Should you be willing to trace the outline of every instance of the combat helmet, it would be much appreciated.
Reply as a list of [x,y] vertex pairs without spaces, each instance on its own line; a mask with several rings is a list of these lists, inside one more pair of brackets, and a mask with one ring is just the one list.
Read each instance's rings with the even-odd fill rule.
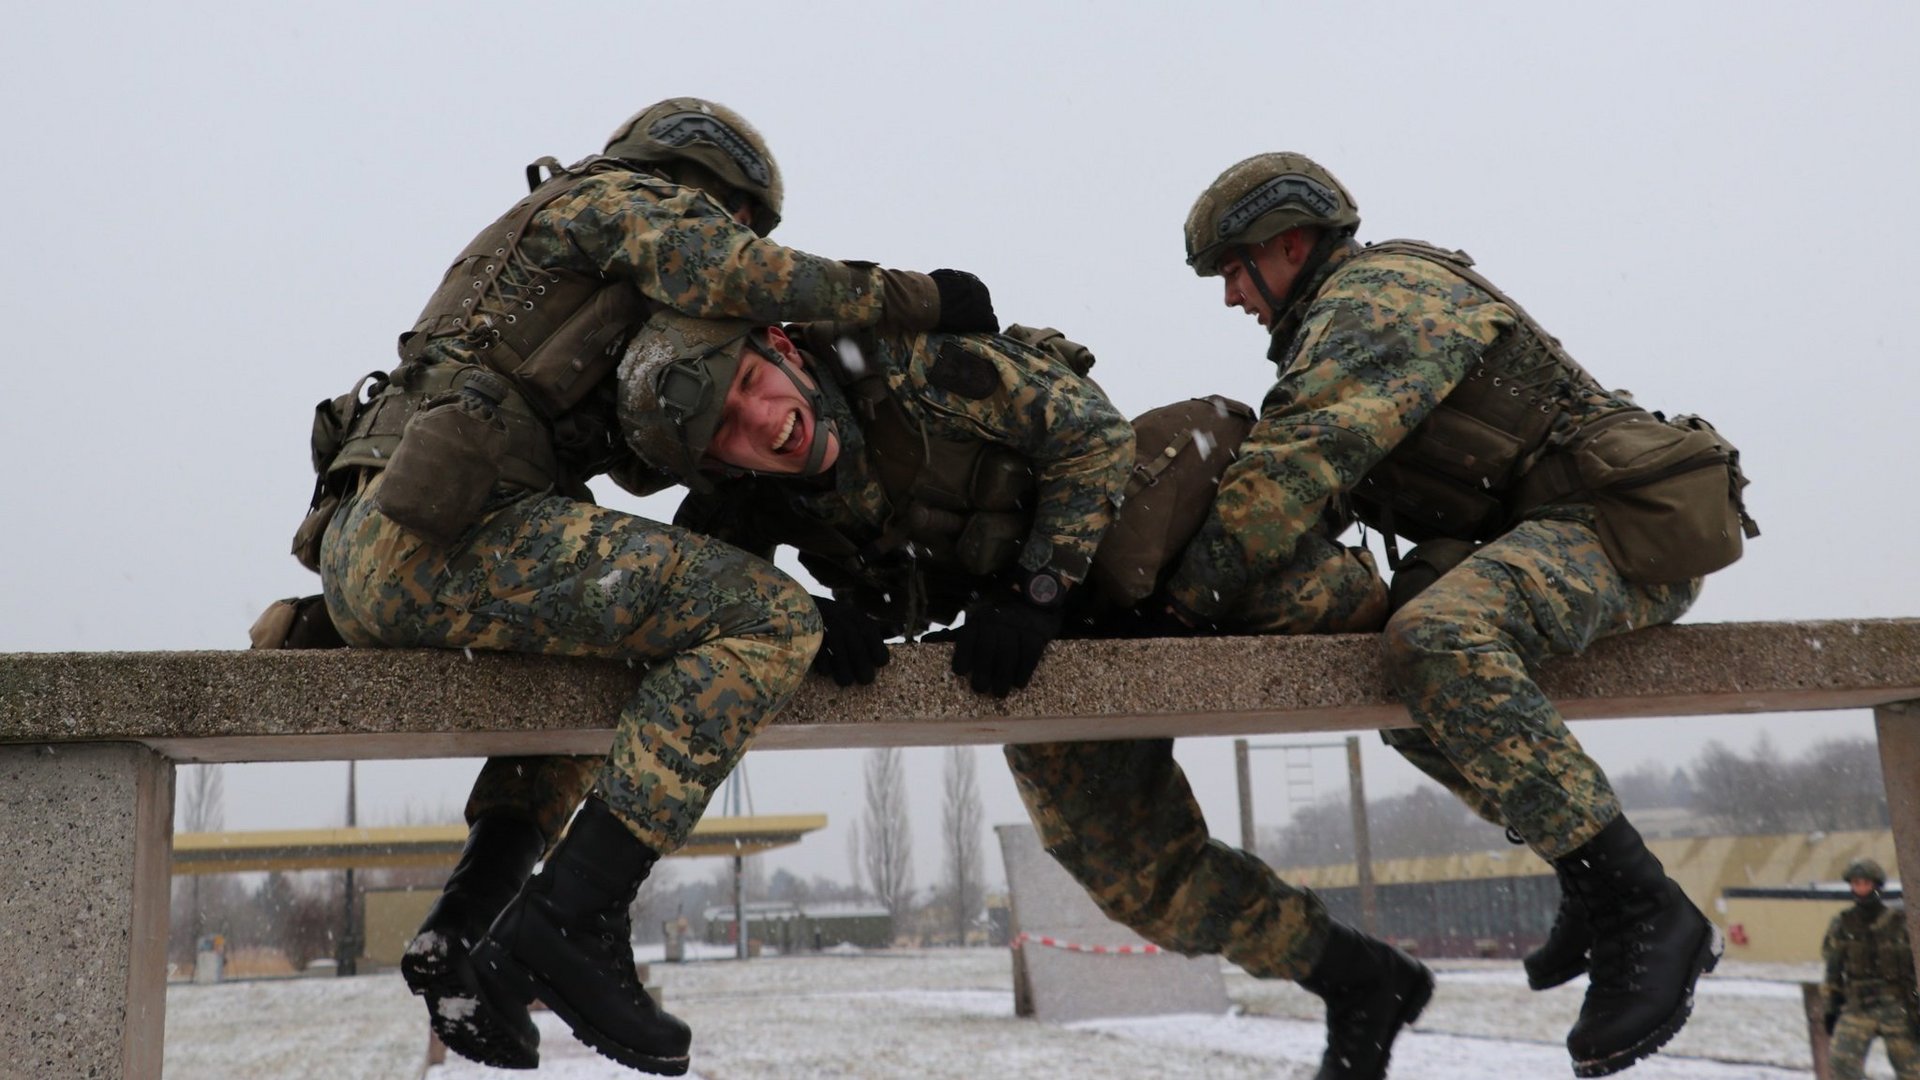
[[1862,858],[1851,861],[1842,873],[1842,880],[1849,882],[1862,879],[1872,881],[1876,889],[1884,888],[1887,880],[1886,872],[1878,862],[1869,858]]
[[692,164],[753,203],[751,228],[764,237],[781,221],[784,189],[780,171],[762,135],[738,113],[720,103],[689,97],[665,99],[634,114],[609,137],[603,153],[609,157],[649,164]]
[[786,375],[808,402],[814,418],[811,447],[800,474],[815,475],[822,471],[828,433],[833,430],[820,389],[800,376],[769,342],[758,325],[740,320],[701,320],[667,309],[656,313],[630,340],[618,370],[618,419],[629,447],[649,466],[700,492],[712,490],[711,478],[702,471],[703,458],[719,426],[728,393],[748,345]]
[[1361,221],[1353,197],[1332,174],[1302,154],[1277,152],[1252,156],[1225,170],[1196,200],[1184,224],[1186,261],[1201,277],[1218,275],[1221,256],[1230,248],[1261,243],[1293,227],[1310,226],[1329,228],[1351,235]]

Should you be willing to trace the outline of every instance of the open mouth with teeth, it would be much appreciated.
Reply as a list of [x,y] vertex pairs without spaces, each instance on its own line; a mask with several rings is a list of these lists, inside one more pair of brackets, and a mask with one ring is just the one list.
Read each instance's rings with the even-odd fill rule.
[[786,456],[799,453],[803,448],[806,441],[806,426],[801,410],[796,408],[790,411],[785,422],[772,442],[770,449],[774,454]]

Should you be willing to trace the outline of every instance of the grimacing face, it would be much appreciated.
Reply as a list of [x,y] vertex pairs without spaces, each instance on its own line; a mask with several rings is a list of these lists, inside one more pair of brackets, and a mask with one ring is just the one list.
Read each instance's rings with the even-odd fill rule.
[[[708,457],[722,464],[761,473],[797,475],[804,469],[815,435],[815,414],[810,402],[778,367],[760,352],[757,344],[750,338],[723,404],[721,416],[706,451]],[[790,339],[776,326],[764,330],[769,346],[782,356],[811,388],[814,379]],[[837,458],[840,443],[830,431],[820,469],[830,468]]]

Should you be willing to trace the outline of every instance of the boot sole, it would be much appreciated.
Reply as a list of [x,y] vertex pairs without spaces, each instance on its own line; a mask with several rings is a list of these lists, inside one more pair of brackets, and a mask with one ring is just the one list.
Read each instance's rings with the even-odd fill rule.
[[1663,1024],[1634,1046],[1604,1057],[1574,1062],[1574,1075],[1581,1078],[1603,1077],[1622,1071],[1656,1052],[1684,1027],[1691,1014],[1698,979],[1716,968],[1723,949],[1722,935],[1718,927],[1709,923],[1709,935],[1696,952],[1694,967],[1685,996],[1677,1009]]
[[658,1075],[675,1076],[686,1074],[690,1066],[690,1056],[662,1057],[638,1053],[604,1034],[592,1025],[560,995],[553,991],[545,978],[537,971],[521,963],[490,938],[485,938],[473,950],[473,964],[483,965],[512,992],[527,1002],[538,997],[567,1024],[576,1038],[603,1056],[629,1068]]
[[[410,953],[401,958],[402,976],[413,995],[425,998],[433,1032],[447,1048],[482,1065],[498,1069],[531,1070],[539,1067],[539,1048],[518,1038],[506,1026],[488,1019],[490,1012],[498,1009],[491,994],[478,983],[478,977],[450,958],[435,961]],[[475,1002],[470,1016],[460,1020],[443,1012],[442,1003],[448,1000]]]

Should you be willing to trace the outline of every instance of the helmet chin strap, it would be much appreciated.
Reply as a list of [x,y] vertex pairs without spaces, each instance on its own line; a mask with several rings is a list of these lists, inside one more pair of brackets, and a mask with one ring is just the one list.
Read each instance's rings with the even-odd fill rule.
[[1277,323],[1281,314],[1280,302],[1270,290],[1261,271],[1250,255],[1250,246],[1243,244],[1237,246],[1236,252],[1242,263],[1252,284],[1268,308],[1270,319]]
[[797,369],[787,358],[776,353],[773,363],[790,381],[808,404],[813,417],[808,456],[800,471],[801,476],[818,476],[824,471],[823,464],[829,434],[836,434],[835,426],[827,416],[825,398],[819,388],[802,377]]

